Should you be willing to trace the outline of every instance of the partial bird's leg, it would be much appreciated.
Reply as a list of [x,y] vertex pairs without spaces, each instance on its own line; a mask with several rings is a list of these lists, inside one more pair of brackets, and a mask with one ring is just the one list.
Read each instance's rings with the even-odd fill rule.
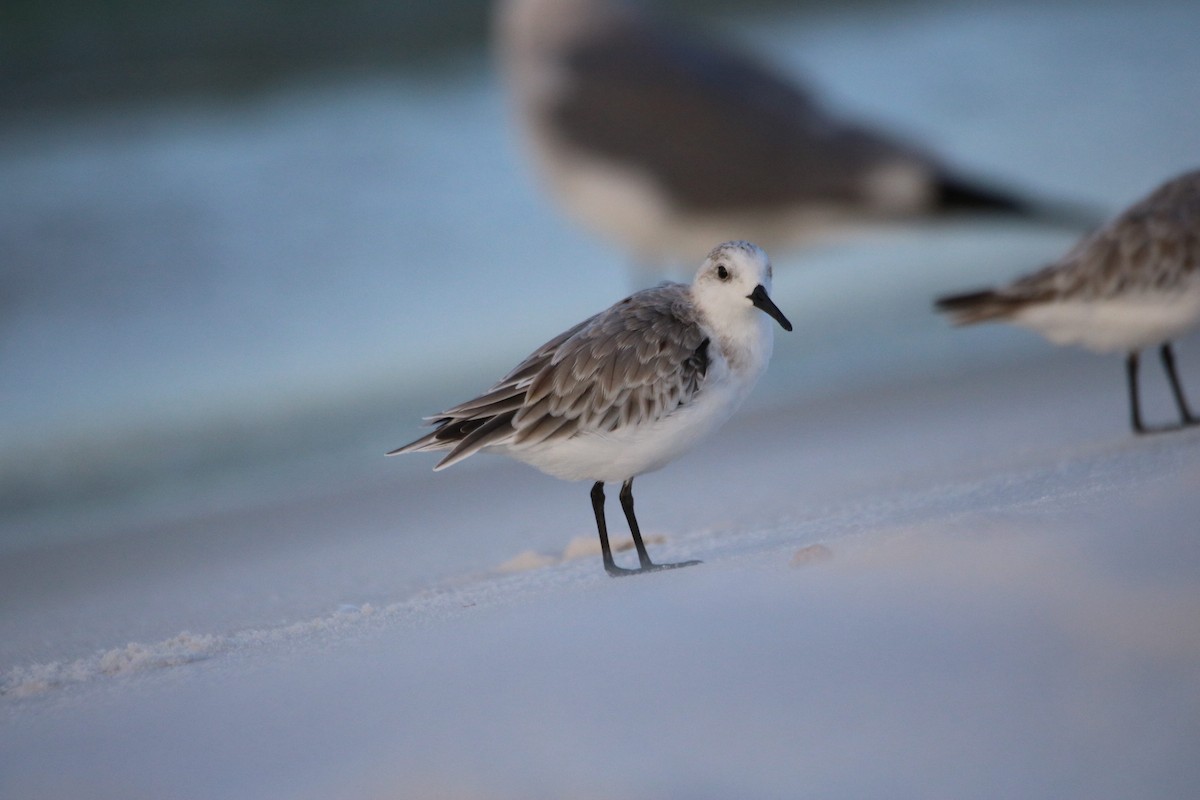
[[641,535],[634,511],[634,502],[632,494],[632,477],[623,483],[619,496],[623,511],[626,517],[639,558],[641,569],[650,569],[655,566],[649,557]]
[[1142,422],[1139,403],[1138,378],[1139,355],[1137,351],[1131,351],[1128,356],[1126,362],[1126,369],[1131,409],[1131,423],[1135,434],[1143,434],[1147,432]]
[[1200,419],[1193,414],[1190,409],[1177,373],[1172,346],[1170,342],[1165,342],[1160,349],[1160,355],[1165,370],[1168,376],[1175,399],[1181,418],[1181,425],[1188,426],[1200,424]]
[[618,567],[614,561],[608,537],[604,509],[605,497],[603,489],[603,482],[597,481],[594,485],[590,494],[598,530],[602,551],[602,556],[605,570],[610,575],[615,576],[633,573],[637,571]]
[[650,559],[642,538],[637,520],[634,511],[634,502],[632,492],[632,477],[624,482],[619,496],[640,561],[640,569],[636,572],[659,570],[689,566],[701,563],[697,560],[676,563],[654,564]]

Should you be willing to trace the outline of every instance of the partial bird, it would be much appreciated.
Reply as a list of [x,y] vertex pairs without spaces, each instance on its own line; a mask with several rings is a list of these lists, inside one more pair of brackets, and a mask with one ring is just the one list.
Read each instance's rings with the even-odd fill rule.
[[631,5],[613,0],[500,0],[495,27],[500,61],[519,126],[540,174],[563,208],[582,225],[619,244],[642,266],[659,267],[698,259],[715,240],[749,238],[771,249],[803,243],[848,228],[932,218],[953,213],[994,214],[1081,226],[1080,211],[1038,203],[965,177],[933,155],[890,134],[834,114],[805,89],[719,38],[689,33]]
[[[1124,352],[1133,431],[1139,434],[1196,425],[1200,421],[1190,409],[1176,367],[1172,341],[1200,324],[1200,169],[1171,179],[1093,233],[1085,237],[1059,260],[1004,287],[942,297],[936,301],[936,309],[950,313],[958,326],[991,321],[1009,322],[1040,333],[1053,343],[1079,345],[1100,353]],[[1180,424],[1151,428],[1144,424],[1140,407],[1138,379],[1140,351],[1156,345],[1180,415]]]
[[[767,366],[773,347],[772,319],[789,332],[793,326],[770,298],[773,267],[764,251],[750,242],[736,241],[721,244],[708,254],[691,284],[667,283],[634,294],[578,324],[541,346],[483,394],[428,418],[436,430],[387,454],[449,450],[434,469],[439,471],[482,450],[505,454],[561,479],[593,481],[591,496],[605,570],[613,577],[690,565],[698,561],[656,564],[648,556],[633,509],[633,478],[665,466],[724,423],[749,393]],[[639,558],[638,569],[617,566],[608,541],[603,487],[605,482],[621,482],[620,499]]]

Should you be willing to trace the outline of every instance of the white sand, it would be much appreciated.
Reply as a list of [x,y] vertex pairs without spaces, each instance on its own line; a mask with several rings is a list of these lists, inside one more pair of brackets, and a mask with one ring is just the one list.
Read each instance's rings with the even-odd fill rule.
[[[143,565],[144,582],[120,573],[111,543],[86,554],[87,568],[123,578],[72,592],[71,603],[85,603],[114,647],[70,657],[8,671],[0,730],[0,795],[7,797],[582,797],[963,796],[1182,797],[1200,783],[1195,747],[1200,698],[1200,430],[1144,439],[1126,433],[1118,362],[1057,352],[1027,367],[937,380],[742,416],[707,446],[639,484],[639,508],[660,559],[702,558],[700,567],[628,579],[610,580],[593,557],[513,573],[490,569],[529,547],[554,555],[591,525],[585,486],[561,483],[498,459],[439,475],[437,483],[321,500],[320,535],[265,534],[256,514],[220,520],[230,536],[178,552],[182,565]],[[12,634],[32,646],[34,628],[57,636],[58,598],[47,588],[32,605],[6,611],[31,627]],[[439,580],[402,592],[424,559],[446,569]],[[414,518],[435,529],[424,538],[400,521]]]

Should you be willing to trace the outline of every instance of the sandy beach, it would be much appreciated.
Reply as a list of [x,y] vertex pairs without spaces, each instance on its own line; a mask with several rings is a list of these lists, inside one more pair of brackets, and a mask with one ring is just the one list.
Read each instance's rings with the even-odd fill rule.
[[[892,796],[1183,796],[1200,779],[1192,748],[1200,706],[1200,538],[1200,431],[1135,439],[1124,430],[1116,362],[1063,355],[1001,373],[956,375],[803,406],[784,405],[740,417],[710,444],[641,483],[641,515],[657,556],[704,560],[694,568],[622,580],[605,577],[594,552],[563,558],[572,537],[591,538],[585,489],[494,458],[456,474],[313,501],[282,514],[249,513],[189,528],[136,578],[121,563],[130,542],[81,545],[73,560],[5,562],[6,641],[30,640],[34,629],[65,634],[61,619],[83,617],[66,653],[106,641],[117,645],[88,656],[15,668],[5,675],[2,788],[9,797],[555,797]],[[70,592],[22,584],[22,573],[76,588]],[[407,521],[404,536],[389,530],[398,514]]]

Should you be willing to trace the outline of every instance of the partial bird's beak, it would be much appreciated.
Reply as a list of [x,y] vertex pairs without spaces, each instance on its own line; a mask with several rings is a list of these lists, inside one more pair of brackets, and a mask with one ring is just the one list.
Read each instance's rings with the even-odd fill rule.
[[781,326],[785,330],[790,332],[794,329],[791,323],[774,303],[768,295],[764,287],[760,283],[748,297],[752,302],[752,304],[776,320]]

